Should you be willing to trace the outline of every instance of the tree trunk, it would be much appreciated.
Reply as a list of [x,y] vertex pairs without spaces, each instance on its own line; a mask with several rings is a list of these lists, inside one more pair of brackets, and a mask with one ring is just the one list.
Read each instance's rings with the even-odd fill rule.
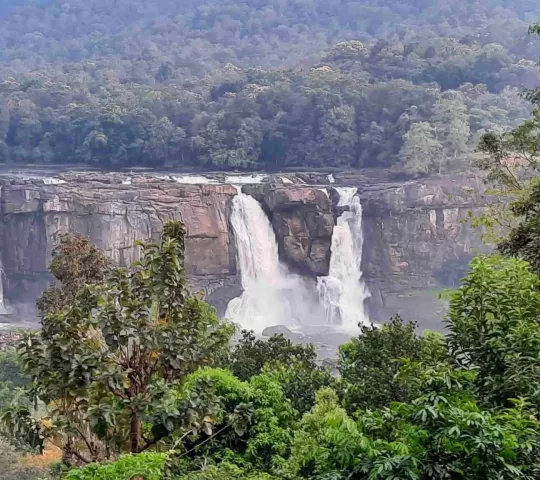
[[131,416],[130,429],[131,453],[139,453],[141,434],[141,422],[138,414],[133,412]]

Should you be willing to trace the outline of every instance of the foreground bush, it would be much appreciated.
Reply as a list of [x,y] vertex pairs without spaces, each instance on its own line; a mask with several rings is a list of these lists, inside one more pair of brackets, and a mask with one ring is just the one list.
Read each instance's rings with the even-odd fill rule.
[[134,476],[139,476],[147,480],[161,480],[163,477],[163,472],[166,459],[166,454],[146,453],[136,455],[127,455],[122,457],[116,462],[104,464],[91,464],[83,468],[75,470],[71,470],[65,477],[66,480],[129,480]]

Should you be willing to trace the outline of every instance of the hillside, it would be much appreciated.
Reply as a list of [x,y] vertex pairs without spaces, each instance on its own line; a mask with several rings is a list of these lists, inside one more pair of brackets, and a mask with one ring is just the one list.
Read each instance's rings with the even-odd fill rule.
[[241,2],[208,0],[179,2],[171,0],[140,2],[92,0],[25,2],[0,1],[0,161],[16,163],[89,163],[108,168],[167,165],[208,168],[278,169],[285,167],[386,167],[398,164],[413,172],[447,172],[466,169],[478,137],[487,130],[514,126],[529,116],[529,105],[517,96],[521,87],[532,88],[540,84],[540,72],[535,65],[538,41],[527,35],[527,24],[540,17],[540,8],[536,1],[401,1],[370,0],[365,2],[260,0]]

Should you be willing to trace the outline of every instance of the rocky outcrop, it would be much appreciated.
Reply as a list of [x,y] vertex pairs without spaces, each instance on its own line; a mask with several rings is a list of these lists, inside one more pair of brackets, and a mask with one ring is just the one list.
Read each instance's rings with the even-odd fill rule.
[[47,268],[56,235],[70,231],[77,231],[89,236],[95,244],[107,252],[117,265],[129,265],[139,257],[139,248],[133,246],[135,241],[157,239],[165,221],[176,218],[186,223],[186,266],[191,289],[204,292],[206,298],[214,298],[216,304],[221,310],[228,299],[220,303],[220,290],[225,289],[229,298],[239,295],[239,281],[237,273],[234,243],[228,221],[231,202],[237,191],[230,185],[186,185],[160,179],[141,176],[125,182],[111,175],[65,175],[61,184],[44,185],[42,181],[3,180],[1,200],[1,248],[6,296],[14,303],[24,302],[37,297],[49,280]]
[[364,277],[372,293],[371,312],[385,307],[385,298],[392,294],[414,289],[424,289],[434,287],[447,287],[457,285],[464,274],[471,259],[478,252],[488,252],[493,248],[482,241],[481,232],[470,225],[470,216],[482,213],[486,204],[485,187],[482,181],[474,176],[444,177],[408,182],[400,184],[366,185],[360,187],[364,218],[364,244],[363,265]]
[[312,276],[326,275],[328,271],[331,252],[331,243],[336,214],[331,202],[327,191],[323,188],[304,185],[283,185],[269,184],[244,187],[244,191],[258,199],[270,218],[277,238],[280,257],[292,270],[303,275]]

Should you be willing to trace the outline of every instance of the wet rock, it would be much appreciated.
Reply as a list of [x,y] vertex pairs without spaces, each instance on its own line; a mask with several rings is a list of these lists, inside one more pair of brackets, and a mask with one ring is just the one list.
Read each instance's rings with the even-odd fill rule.
[[282,325],[278,325],[274,326],[268,327],[263,330],[262,335],[264,337],[271,337],[277,335],[282,335],[286,337],[286,338],[290,338],[295,336],[293,332],[289,330],[286,326]]

